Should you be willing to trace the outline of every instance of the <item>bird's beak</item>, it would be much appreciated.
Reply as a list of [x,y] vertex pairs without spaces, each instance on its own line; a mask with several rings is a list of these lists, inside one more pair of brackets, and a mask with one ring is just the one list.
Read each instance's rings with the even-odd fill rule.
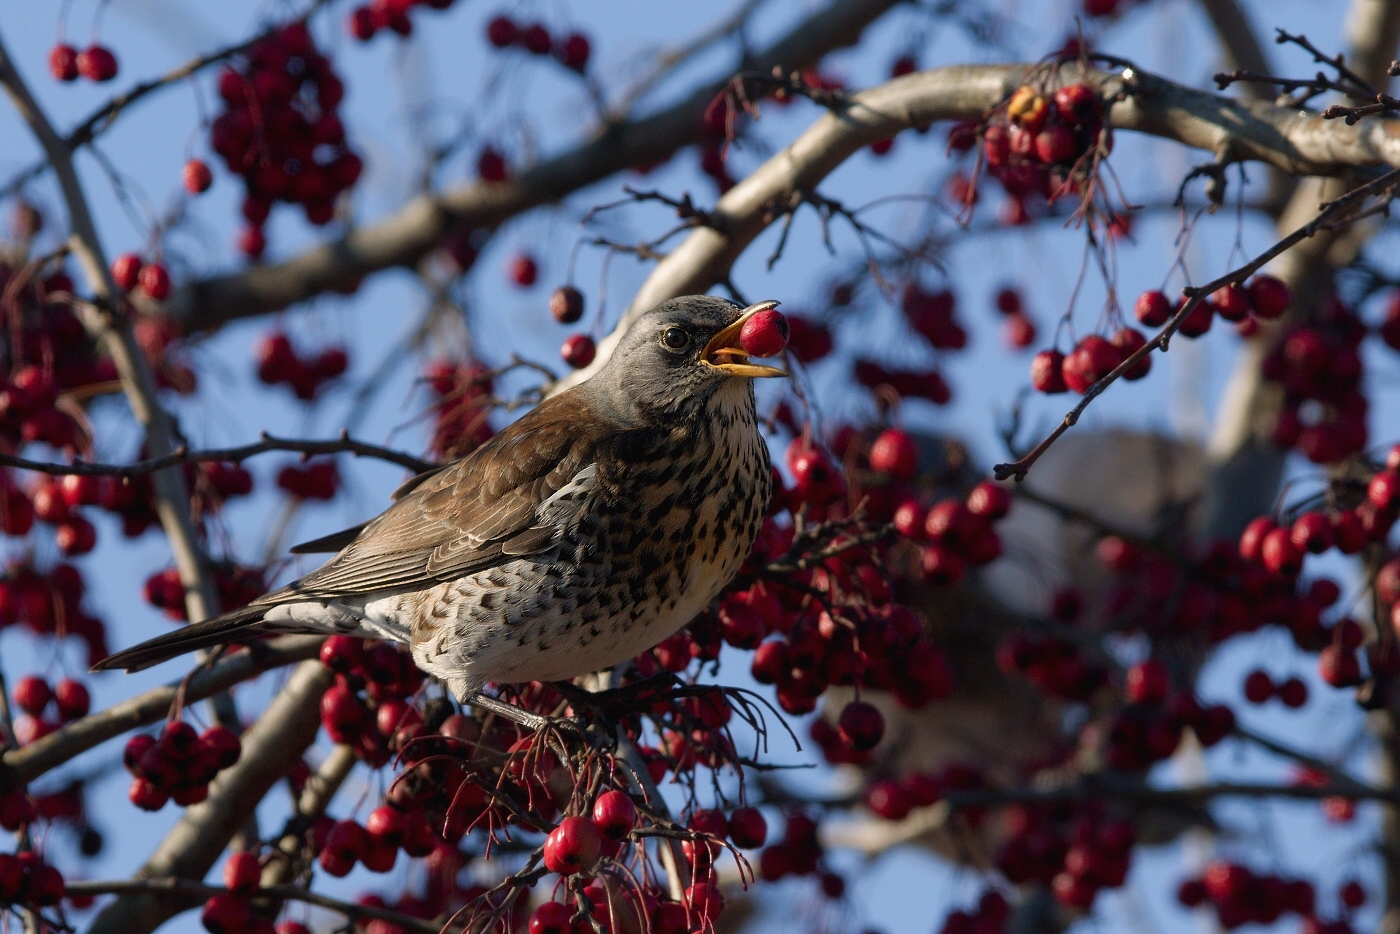
[[746,321],[759,312],[777,307],[778,301],[769,300],[756,303],[744,309],[737,320],[717,333],[707,344],[701,358],[703,364],[722,371],[727,375],[752,378],[785,377],[789,375],[786,371],[773,367],[751,363],[740,343],[740,334]]

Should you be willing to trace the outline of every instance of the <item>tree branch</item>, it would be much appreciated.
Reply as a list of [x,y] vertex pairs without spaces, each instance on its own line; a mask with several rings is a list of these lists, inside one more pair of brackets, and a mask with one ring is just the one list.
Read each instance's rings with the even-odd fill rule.
[[[724,230],[696,229],[654,269],[612,333],[600,342],[594,364],[565,376],[550,390],[555,393],[584,380],[603,365],[632,320],[671,296],[704,292],[727,277],[733,262],[778,214],[774,206],[789,204],[800,191],[813,189],[844,160],[862,148],[911,127],[925,127],[937,121],[980,119],[1025,80],[1029,65],[953,66],[904,76],[852,96],[847,103],[818,119],[805,133],[728,192],[712,212]],[[1298,110],[1196,90],[1129,67],[1116,74],[1069,65],[1061,67],[1061,82],[1086,81],[1114,100],[1107,119],[1114,128],[1140,131],[1213,152],[1231,151],[1233,160],[1258,160],[1295,174],[1334,175],[1377,166],[1400,165],[1400,121],[1378,120],[1350,128]]]
[[[412,267],[435,248],[450,229],[496,227],[508,219],[537,206],[557,202],[576,191],[630,167],[660,163],[703,138],[701,119],[705,109],[727,83],[727,77],[701,87],[680,103],[648,118],[602,127],[591,141],[542,163],[503,183],[475,183],[440,194],[419,196],[392,215],[372,225],[352,230],[339,241],[321,245],[289,260],[188,283],[177,289],[157,312],[175,320],[187,332],[214,329],[231,320],[266,314],[331,290],[348,288],[368,274],[389,268]],[[747,70],[800,69],[813,65],[830,51],[857,43],[865,27],[895,5],[896,0],[835,0],[743,65]]]
[[[1227,71],[1241,70],[1263,74],[1268,73],[1270,69],[1269,63],[1245,12],[1236,0],[1199,0],[1214,28],[1223,50]],[[1244,92],[1254,98],[1265,100],[1270,97],[1266,89],[1247,84]]]
[[345,432],[336,440],[318,440],[281,439],[264,432],[261,441],[224,449],[190,450],[181,445],[166,455],[126,464],[109,464],[78,462],[67,464],[33,460],[0,452],[0,465],[55,475],[134,476],[152,473],[177,464],[213,462],[239,462],[256,455],[274,451],[298,452],[308,456],[341,453],[381,460],[397,464],[417,474],[442,466],[395,450],[355,440]]
[[226,691],[237,684],[282,666],[317,657],[323,637],[298,635],[280,637],[258,645],[248,651],[235,653],[195,672],[187,681],[180,679],[73,722],[25,747],[8,751],[0,759],[0,787],[27,783],[107,740],[164,718],[181,695],[186,702],[198,701]]
[[[202,879],[272,785],[283,778],[313,741],[320,727],[319,699],[332,681],[332,673],[317,660],[301,663],[258,720],[243,736],[243,751],[238,763],[215,778],[206,801],[189,808],[136,875],[138,879],[180,878],[195,881]],[[135,892],[121,896],[98,915],[89,930],[90,934],[146,934],[184,908],[149,893]]]

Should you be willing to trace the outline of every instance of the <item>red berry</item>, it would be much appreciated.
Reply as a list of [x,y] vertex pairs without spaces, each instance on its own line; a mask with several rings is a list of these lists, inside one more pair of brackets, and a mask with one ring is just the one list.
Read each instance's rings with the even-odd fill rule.
[[1035,389],[1045,394],[1056,394],[1068,391],[1068,386],[1063,375],[1063,368],[1065,357],[1059,350],[1042,350],[1033,357],[1030,372],[1031,382]]
[[64,877],[57,869],[44,863],[30,866],[28,880],[24,890],[28,901],[38,907],[46,907],[54,905],[63,899],[66,889]]
[[1290,527],[1290,538],[1296,547],[1314,554],[1324,552],[1333,545],[1333,536],[1331,523],[1325,514],[1315,511],[1309,511],[1299,516]]
[[241,755],[241,739],[229,729],[220,725],[216,725],[208,728],[200,734],[198,740],[200,755],[207,753],[212,756],[221,771],[236,764]]
[[755,313],[745,321],[740,334],[740,344],[746,354],[761,358],[772,357],[779,353],[786,347],[790,334],[789,324],[785,316],[776,310],[769,309]]
[[887,820],[900,820],[907,816],[912,807],[912,802],[907,792],[899,783],[889,780],[882,780],[874,783],[867,789],[864,800],[867,807],[878,816]]
[[551,52],[553,45],[552,38],[544,24],[535,23],[528,26],[520,33],[519,41],[527,50],[536,55],[546,55]]
[[227,892],[223,892],[213,896],[204,904],[201,915],[201,925],[212,934],[243,934],[252,916],[248,901],[242,896]]
[[65,502],[70,508],[85,505],[96,505],[99,499],[100,483],[96,476],[89,476],[70,474],[63,477],[59,482],[60,490]]
[[564,39],[554,51],[557,59],[566,67],[581,74],[585,71],[590,57],[591,49],[590,41],[585,35],[578,33],[572,33]]
[[[1123,361],[1146,345],[1147,341],[1144,335],[1135,329],[1125,327],[1116,332],[1112,338],[1112,342]],[[1135,365],[1123,373],[1123,378],[1131,382],[1145,377],[1150,371],[1152,364],[1152,355],[1148,353]]]
[[1267,702],[1275,693],[1275,687],[1272,680],[1268,674],[1261,670],[1254,670],[1245,679],[1243,688],[1246,699],[1255,704],[1261,704]]
[[520,34],[519,28],[513,20],[506,16],[497,16],[488,23],[487,30],[488,41],[496,48],[505,48],[514,44],[518,41]]
[[59,714],[63,721],[68,722],[84,717],[89,713],[91,705],[90,693],[84,684],[69,678],[63,678],[54,687],[54,697]]
[[912,73],[917,70],[917,63],[915,58],[911,55],[903,55],[896,59],[892,64],[890,74],[891,78],[897,78]]
[[153,812],[161,810],[169,800],[169,793],[159,788],[152,783],[138,777],[133,779],[129,789],[128,795],[130,802],[140,809]]
[[480,177],[485,181],[494,183],[506,181],[509,174],[505,156],[492,146],[488,146],[483,149],[478,158],[477,170]]
[[118,256],[111,264],[111,273],[117,287],[125,291],[130,291],[137,286],[142,268],[142,260],[135,254],[127,253]]
[[1364,905],[1367,899],[1366,891],[1358,881],[1350,880],[1339,889],[1339,899],[1344,907],[1350,910],[1354,910]]
[[1165,324],[1172,314],[1172,306],[1170,301],[1164,293],[1155,290],[1142,293],[1138,298],[1135,304],[1134,310],[1137,320],[1144,325],[1150,327],[1159,327]]
[[257,259],[261,257],[266,247],[266,239],[262,230],[256,226],[251,226],[244,229],[240,234],[237,243],[239,250],[250,259]]
[[[1200,299],[1192,311],[1181,320],[1178,327],[1179,333],[1190,340],[1201,336],[1209,331],[1212,325],[1215,311],[1213,303],[1206,299]],[[1181,308],[1185,305],[1187,300],[1183,298]]]
[[77,69],[82,76],[96,82],[105,82],[110,80],[118,74],[118,63],[113,53],[105,47],[94,44],[79,53],[76,61]]
[[1239,546],[1239,555],[1247,561],[1262,562],[1262,551],[1263,543],[1268,534],[1279,526],[1269,517],[1258,517],[1251,521],[1241,535]]
[[1233,284],[1228,284],[1215,291],[1210,297],[1222,319],[1232,322],[1242,321],[1249,314],[1251,306],[1248,293],[1240,286]]
[[404,839],[408,826],[404,813],[389,805],[383,805],[372,811],[366,821],[365,828],[373,844],[397,847]]
[[1367,497],[1370,503],[1378,510],[1390,510],[1400,503],[1400,474],[1390,470],[1385,470],[1379,472],[1372,477],[1367,489]]
[[595,823],[587,817],[573,816],[564,818],[546,839],[543,857],[545,865],[550,871],[563,875],[572,875],[590,867],[596,862],[601,852],[603,839]]
[[260,884],[261,866],[256,854],[244,851],[231,854],[223,867],[223,879],[225,887],[235,894],[246,895],[258,889]]
[[182,170],[182,183],[187,192],[191,194],[200,194],[209,189],[212,183],[212,172],[206,163],[198,158],[187,161]]
[[1155,659],[1149,659],[1129,667],[1126,676],[1126,695],[1131,702],[1142,704],[1158,703],[1165,698],[1169,684],[1168,671],[1163,663]]
[[536,262],[530,255],[521,253],[512,258],[508,271],[510,280],[522,288],[528,288],[533,286],[537,280],[538,270]]
[[1286,311],[1291,301],[1291,293],[1288,286],[1279,279],[1270,275],[1257,275],[1247,286],[1250,301],[1255,315],[1264,319],[1276,319]]
[[1340,645],[1332,644],[1322,649],[1319,655],[1319,672],[1324,681],[1336,688],[1353,687],[1361,683],[1362,678],[1359,660],[1354,649],[1343,649]]
[[1036,135],[1034,143],[1036,156],[1045,164],[1052,165],[1069,161],[1076,153],[1078,147],[1073,132],[1066,126],[1059,124],[1049,124]]
[[21,678],[15,685],[13,692],[14,703],[19,709],[36,718],[41,716],[52,698],[52,691],[48,683],[40,677],[29,675]]
[[96,542],[96,529],[92,522],[79,514],[70,517],[58,526],[55,532],[55,541],[62,554],[72,557],[89,553],[94,549]]
[[1294,545],[1291,539],[1289,529],[1275,528],[1264,537],[1260,551],[1260,559],[1265,568],[1272,573],[1287,576],[1294,576],[1302,568],[1303,552]]
[[1091,123],[1099,117],[1101,110],[1100,100],[1094,89],[1085,84],[1078,83],[1062,87],[1055,92],[1053,98],[1057,112],[1062,120],[1073,125]]
[[1308,689],[1306,683],[1296,677],[1291,677],[1278,686],[1277,694],[1281,702],[1288,708],[1296,709],[1305,705],[1308,698]]
[[890,474],[894,479],[905,480],[912,479],[917,471],[918,457],[918,445],[909,434],[899,429],[892,428],[884,431],[873,442],[869,457],[870,465],[873,470]]
[[884,719],[878,708],[866,702],[852,701],[843,708],[838,723],[838,731],[841,739],[849,748],[863,752],[873,749],[884,735]]
[[636,826],[637,814],[635,805],[631,797],[622,791],[610,790],[599,796],[594,805],[592,815],[594,823],[603,836],[611,840],[624,840]]
[[596,345],[592,338],[584,334],[575,334],[566,339],[561,348],[561,356],[565,362],[575,369],[581,369],[593,362],[596,354]]
[[163,265],[156,263],[150,263],[141,268],[138,278],[138,283],[142,291],[152,298],[158,300],[162,300],[168,296],[171,286],[170,277]]
[[56,80],[67,82],[75,81],[79,76],[78,58],[79,54],[75,48],[66,44],[57,44],[49,51],[48,64],[51,73]]
[[559,902],[548,901],[539,905],[530,916],[528,924],[528,934],[569,934],[573,929],[571,918],[574,913],[569,907]]
[[767,822],[760,810],[750,807],[743,807],[735,810],[729,817],[728,821],[730,838],[735,845],[743,849],[754,849],[763,845],[767,838]]
[[978,483],[969,494],[966,501],[967,510],[972,514],[993,521],[1001,519],[1010,511],[1010,495],[1006,488],[989,480],[985,480]]
[[585,305],[584,295],[575,287],[566,285],[558,288],[552,293],[549,302],[550,311],[555,320],[562,324],[568,324],[576,322],[582,317]]

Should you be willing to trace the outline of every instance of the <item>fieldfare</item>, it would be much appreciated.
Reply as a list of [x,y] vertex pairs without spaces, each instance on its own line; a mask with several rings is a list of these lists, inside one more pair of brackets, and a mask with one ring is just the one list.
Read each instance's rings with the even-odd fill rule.
[[752,378],[786,375],[781,370],[750,362],[740,345],[740,331],[747,318],[778,303],[764,302],[744,308],[714,296],[687,296],[665,302],[641,316],[627,331],[610,359],[592,378],[544,402],[466,457],[410,479],[384,513],[362,525],[292,550],[337,553],[317,570],[243,607],[111,655],[96,668],[139,670],[186,652],[270,633],[325,633],[389,639],[410,645],[416,665],[444,681],[461,701],[479,701],[483,684],[565,680],[618,664],[670,637],[712,601],[744,562],[763,522],[771,491],[770,455],[757,427]]

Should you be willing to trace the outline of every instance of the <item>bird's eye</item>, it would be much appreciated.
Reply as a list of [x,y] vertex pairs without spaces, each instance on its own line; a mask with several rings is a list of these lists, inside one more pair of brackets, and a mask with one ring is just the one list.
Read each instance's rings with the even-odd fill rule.
[[664,346],[671,350],[678,351],[685,349],[691,342],[691,335],[681,327],[669,327],[663,332],[661,340]]

